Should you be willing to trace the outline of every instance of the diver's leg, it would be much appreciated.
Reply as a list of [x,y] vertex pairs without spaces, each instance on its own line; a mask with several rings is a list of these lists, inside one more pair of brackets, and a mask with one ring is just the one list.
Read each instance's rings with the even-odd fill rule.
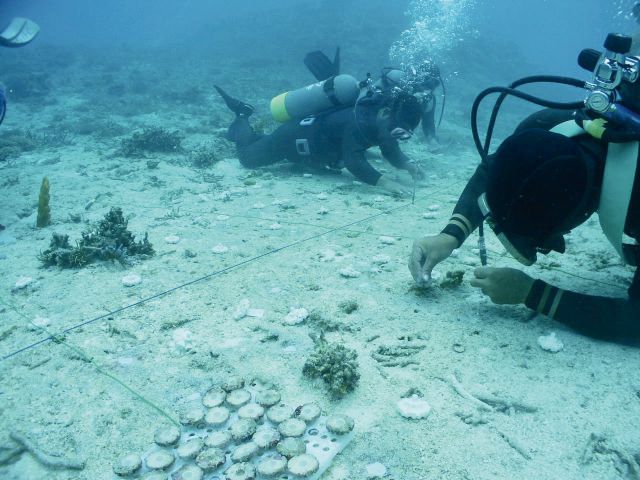
[[262,135],[256,133],[250,124],[247,116],[237,116],[229,127],[227,133],[226,138],[235,143],[238,149],[242,148],[260,139]]
[[259,136],[255,134],[258,138],[242,147],[238,147],[238,155],[242,165],[249,168],[255,168],[276,163],[280,161],[287,160],[294,162],[299,161],[301,157],[297,149],[296,140],[307,138],[310,134],[309,126],[302,126],[296,121],[284,123],[271,134]]
[[294,122],[289,122],[281,126],[270,134],[261,136],[254,133],[254,140],[242,145],[236,141],[239,159],[242,165],[248,168],[255,168],[272,164],[286,159],[295,160],[292,155],[295,151],[295,139],[300,127]]

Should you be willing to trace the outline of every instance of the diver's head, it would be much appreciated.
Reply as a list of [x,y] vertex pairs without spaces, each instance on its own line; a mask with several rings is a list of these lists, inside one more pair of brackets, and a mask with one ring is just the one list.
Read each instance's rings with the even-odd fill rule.
[[419,124],[421,117],[421,108],[419,102],[415,96],[405,93],[399,93],[393,96],[389,110],[389,131],[394,138],[401,140],[406,140],[410,138],[414,130]]
[[546,254],[553,250],[563,253],[565,248],[564,235],[585,221],[596,210],[599,196],[599,170],[594,160],[583,155],[574,141],[562,135],[539,129],[529,129],[507,138],[492,157],[489,167],[486,191],[477,201],[487,221],[505,247],[517,260],[526,265],[536,262],[537,252]]

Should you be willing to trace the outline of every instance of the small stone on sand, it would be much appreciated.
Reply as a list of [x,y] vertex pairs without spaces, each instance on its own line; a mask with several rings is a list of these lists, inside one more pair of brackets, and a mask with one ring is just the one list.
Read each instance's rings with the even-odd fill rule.
[[285,316],[283,320],[286,325],[296,325],[302,323],[309,316],[309,312],[304,308],[296,308],[298,309],[293,309]]
[[564,344],[561,340],[557,338],[555,332],[551,332],[549,335],[545,335],[538,337],[537,341],[540,347],[544,350],[553,353],[558,353],[564,348]]
[[14,285],[14,286],[11,291],[16,291],[21,290],[25,288],[34,282],[33,278],[28,276],[24,276],[19,278],[18,278]]
[[220,254],[225,253],[229,250],[228,247],[225,246],[221,244],[217,244],[219,245],[214,246],[211,251],[215,254]]
[[397,404],[401,416],[410,419],[422,419],[427,418],[431,411],[431,407],[427,401],[416,395],[412,395],[411,397],[401,399]]
[[141,276],[134,273],[130,273],[122,277],[121,281],[124,287],[132,287],[138,285],[142,282],[142,280]]

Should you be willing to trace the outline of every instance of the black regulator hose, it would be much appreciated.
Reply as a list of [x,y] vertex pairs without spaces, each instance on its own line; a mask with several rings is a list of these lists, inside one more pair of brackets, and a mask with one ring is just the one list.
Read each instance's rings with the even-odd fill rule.
[[[538,105],[548,108],[567,110],[576,110],[584,107],[583,101],[569,102],[555,102],[544,99],[516,90],[516,88],[526,84],[537,83],[549,83],[562,84],[579,88],[584,88],[586,82],[569,77],[551,76],[540,75],[527,77],[517,80],[507,87],[492,87],[484,90],[477,96],[473,104],[471,114],[472,132],[475,145],[483,160],[485,160],[489,152],[491,140],[500,107],[508,95],[514,96]],[[481,142],[478,130],[477,117],[479,107],[484,98],[493,93],[501,93],[493,108],[488,127],[484,145]]]

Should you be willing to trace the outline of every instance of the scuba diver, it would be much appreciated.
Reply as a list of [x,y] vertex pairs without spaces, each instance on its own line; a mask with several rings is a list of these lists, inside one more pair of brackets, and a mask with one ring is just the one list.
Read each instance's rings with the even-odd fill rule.
[[[415,281],[423,285],[430,280],[432,269],[459,248],[469,235],[486,221],[510,254],[523,264],[530,265],[536,261],[538,253],[565,252],[564,235],[586,221],[597,210],[603,231],[624,262],[636,268],[627,299],[582,294],[561,289],[516,269],[487,267],[483,234],[479,243],[483,266],[476,269],[471,284],[497,304],[523,304],[588,336],[627,343],[640,342],[640,202],[640,58],[626,56],[631,46],[631,37],[609,34],[604,53],[584,49],[579,59],[580,65],[594,73],[593,79],[587,82],[561,77],[529,77],[513,83],[509,88],[495,87],[486,90],[477,97],[472,112],[474,138],[483,160],[461,194],[448,224],[439,235],[420,238],[414,242],[408,266]],[[513,95],[553,109],[544,110],[526,118],[492,155],[488,153],[492,130],[499,107],[506,95]],[[518,90],[517,86],[542,81],[562,83],[588,89],[585,101],[563,104],[541,100]],[[477,131],[477,107],[484,97],[492,93],[502,93],[493,113],[485,145],[481,144]]]
[[277,96],[271,102],[271,110],[275,119],[284,123],[272,133],[264,135],[256,133],[249,123],[249,118],[254,110],[252,106],[230,96],[219,87],[215,87],[227,106],[236,116],[228,130],[227,138],[236,144],[239,160],[244,167],[255,168],[286,160],[297,162],[309,161],[316,165],[333,169],[345,168],[361,182],[377,186],[394,195],[408,194],[409,188],[379,172],[367,161],[365,153],[371,147],[378,146],[384,158],[395,167],[408,171],[415,181],[424,178],[424,172],[401,151],[398,141],[409,139],[420,121],[421,109],[416,97],[401,92],[391,98],[379,96],[357,100],[359,92],[358,81],[347,75],[337,75],[315,84]]
[[[39,32],[39,28],[37,24],[28,19],[16,17],[10,23],[0,34],[0,46],[12,48],[21,47],[28,44],[36,37]],[[6,109],[6,91],[3,85],[0,84],[0,123],[1,125],[5,117]],[[0,231],[4,230],[5,226],[0,223]]]
[[[404,92],[414,96],[418,99],[421,109],[421,124],[423,133],[428,144],[434,146],[438,145],[435,116],[437,107],[436,90],[441,86],[443,99],[438,126],[442,120],[445,103],[445,87],[438,66],[431,60],[426,60],[415,66],[410,66],[403,69],[392,67],[383,68],[379,79],[373,81],[369,75],[366,81],[360,82],[362,90],[360,97],[367,96],[374,92],[381,95],[390,97],[399,92]],[[338,46],[332,62],[322,51],[314,51],[307,54],[304,60],[305,64],[319,82],[340,74],[340,50]]]

